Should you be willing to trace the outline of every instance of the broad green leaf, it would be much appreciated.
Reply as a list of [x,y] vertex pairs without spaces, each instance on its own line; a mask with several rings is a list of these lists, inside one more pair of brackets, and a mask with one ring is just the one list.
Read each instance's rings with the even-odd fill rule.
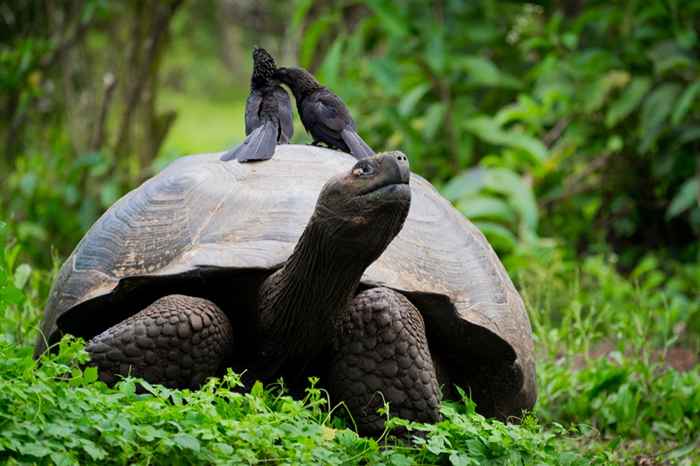
[[306,15],[313,4],[313,0],[296,0],[292,11],[294,12],[289,23],[291,27],[295,30],[300,28]]
[[225,455],[230,455],[234,452],[233,447],[227,444],[218,442],[218,443],[213,444],[213,447],[220,452]]
[[443,74],[445,70],[445,53],[444,34],[443,29],[437,28],[430,31],[428,35],[429,36],[425,54],[426,60],[434,72],[439,75]]
[[429,140],[433,139],[441,125],[442,125],[446,109],[446,105],[441,102],[438,102],[431,104],[426,113],[425,118],[425,124],[423,130],[424,137]]
[[470,458],[467,454],[463,453],[453,453],[449,455],[449,460],[452,466],[466,466],[478,464],[474,459]]
[[100,191],[100,198],[101,204],[105,209],[114,204],[120,196],[120,190],[119,185],[115,182],[108,182],[103,185]]
[[430,84],[426,83],[423,83],[416,86],[404,95],[399,102],[398,109],[399,115],[406,117],[412,113],[416,105],[421,99],[431,88]]
[[338,81],[340,67],[345,39],[341,36],[336,39],[324,58],[319,70],[319,77],[320,81],[326,84],[330,88],[335,88]]
[[482,168],[475,168],[460,174],[449,181],[442,190],[442,194],[450,201],[455,202],[464,197],[478,193],[484,186],[484,179],[486,172],[486,170]]
[[672,40],[668,40],[657,44],[650,50],[649,55],[653,62],[656,74],[661,75],[674,71],[687,69],[693,66],[693,61],[684,50],[680,48],[676,42]]
[[75,458],[71,457],[71,456],[60,451],[53,451],[50,456],[52,462],[52,466],[71,466],[75,464]]
[[696,81],[695,83],[687,87],[679,99],[676,105],[671,118],[671,123],[674,125],[678,125],[683,119],[691,107],[696,98],[697,95],[700,91],[700,81]]
[[692,178],[683,183],[671,202],[666,213],[666,218],[671,219],[679,215],[693,206],[698,206],[700,203],[700,181],[696,178]]
[[449,440],[445,437],[440,435],[436,435],[429,438],[427,445],[427,450],[437,455],[443,453],[446,449],[450,447]]
[[107,457],[107,452],[103,449],[98,446],[93,442],[89,440],[85,439],[81,439],[80,443],[84,451],[89,455],[92,460],[101,460]]
[[523,150],[541,163],[548,157],[548,150],[540,141],[524,133],[513,131],[503,130],[493,119],[479,115],[464,122],[465,128],[481,139],[496,145],[503,145]]
[[188,449],[197,452],[200,450],[200,444],[199,440],[192,436],[188,434],[182,433],[174,435],[173,440],[175,444],[184,449]]
[[539,162],[543,162],[548,156],[548,150],[541,141],[523,132],[513,131],[508,131],[508,138],[505,144],[513,148],[520,149],[531,155]]
[[516,103],[511,104],[504,107],[499,110],[494,117],[494,120],[498,125],[503,126],[514,121],[531,122],[541,122],[546,115],[545,106],[528,95],[520,95]]
[[16,305],[21,303],[25,299],[24,295],[21,290],[20,290],[9,283],[5,286],[0,286],[0,304],[9,304]]
[[19,451],[23,454],[32,456],[40,458],[49,455],[51,452],[51,450],[37,442],[32,442],[21,446]]
[[684,144],[700,139],[700,126],[684,126],[684,128],[681,132],[678,141],[680,144]]
[[48,425],[45,430],[46,434],[47,434],[53,437],[69,437],[74,434],[76,429],[72,426],[57,422],[52,424]]
[[382,88],[387,95],[396,95],[400,93],[400,87],[399,82],[396,78],[396,71],[393,63],[385,59],[376,58],[368,62],[368,67],[374,78]]
[[368,7],[372,10],[379,19],[379,25],[393,35],[399,37],[405,36],[408,32],[408,25],[404,22],[401,14],[397,9],[397,5],[387,1],[381,0],[368,0],[367,3]]
[[29,278],[32,270],[30,265],[25,263],[18,266],[15,272],[14,277],[14,281],[15,287],[19,289],[23,289]]
[[673,83],[665,83],[654,90],[645,100],[642,110],[640,125],[641,144],[640,149],[642,153],[648,152],[660,134],[663,125],[674,106],[677,97],[680,91],[680,85]]
[[489,60],[480,56],[465,56],[454,59],[455,66],[464,70],[469,81],[478,85],[516,89],[521,87],[521,83],[514,77],[501,71]]
[[501,199],[495,197],[479,196],[462,198],[456,205],[458,210],[471,220],[477,219],[490,220],[505,224],[509,226],[517,226],[517,219],[515,214],[506,202]]
[[507,195],[509,203],[513,206],[520,217],[525,227],[532,232],[536,231],[538,223],[538,209],[535,197],[532,190],[522,179],[519,175],[507,169],[490,169],[486,172],[485,181],[485,186],[487,189]]
[[474,222],[475,226],[486,236],[492,246],[499,251],[506,252],[512,251],[517,246],[517,240],[514,234],[509,230],[501,225],[495,223],[478,221],[479,222]]
[[86,383],[91,383],[97,380],[98,376],[97,367],[91,366],[86,368],[83,371],[83,379],[84,377]]
[[627,117],[631,112],[635,110],[647,93],[651,85],[651,79],[644,77],[639,77],[633,79],[627,86],[621,95],[609,108],[606,117],[606,123],[607,127],[613,127],[620,121]]
[[589,85],[587,94],[583,104],[585,114],[595,112],[603,106],[611,92],[616,88],[625,86],[631,77],[626,71],[614,70],[609,72]]
[[399,452],[394,452],[389,457],[391,466],[412,466],[416,463],[412,458],[404,454]]
[[318,51],[318,44],[323,34],[337,22],[337,15],[327,14],[315,20],[312,24],[305,28],[303,39],[300,45],[299,56],[299,61],[302,66],[308,68],[311,64],[314,56]]

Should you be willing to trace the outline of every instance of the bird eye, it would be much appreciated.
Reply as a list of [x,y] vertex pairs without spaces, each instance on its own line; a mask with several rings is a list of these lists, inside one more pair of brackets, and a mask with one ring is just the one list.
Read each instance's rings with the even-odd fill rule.
[[369,176],[373,174],[374,174],[374,170],[372,166],[368,164],[364,164],[355,167],[352,172],[353,175],[357,177],[362,176]]

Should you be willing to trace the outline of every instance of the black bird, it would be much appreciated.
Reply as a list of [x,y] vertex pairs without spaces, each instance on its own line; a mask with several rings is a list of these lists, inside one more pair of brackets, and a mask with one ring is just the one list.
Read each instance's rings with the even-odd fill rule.
[[331,148],[338,149],[351,154],[357,159],[361,159],[374,155],[374,152],[357,133],[355,124],[346,106],[340,98],[318,82],[310,72],[300,68],[288,68],[280,67],[273,76],[291,89],[296,101],[299,114],[305,128],[312,136],[314,145],[322,142]]
[[220,159],[224,161],[236,159],[241,162],[270,159],[273,155],[277,144],[287,144],[293,135],[293,125],[291,103],[289,95],[273,78],[276,67],[275,61],[265,49],[256,47],[253,52],[254,69],[251,79],[251,91],[246,102],[245,123],[247,136],[243,143],[235,148],[226,152]]

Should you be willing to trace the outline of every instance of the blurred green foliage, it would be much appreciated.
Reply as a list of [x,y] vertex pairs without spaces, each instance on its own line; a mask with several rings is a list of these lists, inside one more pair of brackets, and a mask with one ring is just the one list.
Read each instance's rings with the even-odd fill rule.
[[19,262],[21,247],[7,238],[8,226],[0,221],[0,343],[13,344],[19,346],[33,345],[35,339],[39,321],[42,315],[41,310],[47,297],[52,278],[56,270],[49,272],[33,268],[29,263]]
[[597,256],[588,257],[581,266],[565,259],[560,252],[534,260],[516,277],[532,319],[537,349],[539,400],[533,413],[520,426],[505,424],[476,415],[474,404],[466,395],[461,403],[446,402],[441,409],[445,419],[437,425],[423,425],[392,417],[390,427],[408,427],[418,434],[409,445],[383,437],[378,441],[356,435],[343,405],[330,405],[325,392],[311,385],[304,400],[294,401],[277,387],[256,387],[248,394],[235,393],[239,380],[234,374],[210,382],[200,391],[176,390],[145,384],[146,394],[134,392],[139,381],[128,378],[112,389],[97,381],[94,369],[81,369],[86,357],[82,343],[67,337],[55,354],[47,355],[39,364],[31,358],[31,345],[53,274],[17,261],[20,246],[1,238],[0,242],[0,337],[0,413],[12,413],[1,418],[0,459],[29,462],[126,464],[136,462],[161,462],[175,455],[184,462],[249,462],[273,459],[279,463],[330,464],[635,464],[640,455],[674,464],[693,465],[700,459],[695,443],[700,427],[699,399],[700,366],[676,369],[666,357],[671,351],[698,347],[697,328],[691,332],[685,325],[699,325],[700,297],[691,279],[698,274],[698,265],[679,266],[671,275],[660,272],[653,256],[646,257],[627,279],[617,272],[611,262]]
[[361,131],[376,149],[402,148],[410,156],[413,168],[437,183],[446,182],[445,194],[487,234],[501,252],[512,252],[519,243],[531,243],[541,236],[557,238],[577,250],[593,250],[605,240],[620,251],[625,265],[632,265],[648,249],[669,248],[685,260],[697,260],[700,219],[698,188],[700,181],[700,94],[697,26],[700,15],[699,2],[611,2],[597,1],[532,4],[516,2],[436,2],[376,0],[361,2],[369,13],[352,22],[332,8],[316,13],[300,46],[301,65],[310,65],[316,50],[325,45],[326,53],[317,70],[322,82],[337,90],[353,106]]
[[[20,413],[1,419],[0,458],[34,462],[149,462],[175,458],[187,461],[245,460],[480,464],[547,463],[637,464],[647,458],[687,465],[698,464],[698,349],[700,345],[700,77],[700,2],[667,0],[513,2],[485,1],[297,0],[293,3],[202,0],[152,2],[81,0],[74,2],[11,2],[11,9],[0,8],[0,134],[0,185],[0,322],[0,413]],[[349,104],[362,135],[376,150],[399,149],[408,154],[414,171],[426,177],[487,236],[506,264],[528,305],[536,339],[540,401],[521,429],[475,416],[470,401],[444,406],[446,421],[437,426],[413,426],[427,432],[410,446],[389,445],[358,437],[326,406],[317,390],[299,404],[279,392],[262,389],[244,397],[230,394],[231,378],[213,383],[200,393],[154,390],[137,396],[131,379],[113,391],[94,381],[94,373],[80,370],[81,344],[66,340],[60,352],[37,370],[29,351],[56,268],[98,216],[124,193],[182,154],[223,150],[243,138],[243,109],[251,66],[249,54],[254,43],[269,48],[281,64],[306,66]],[[673,368],[674,350],[690,354],[690,370]],[[298,126],[295,141],[311,142]]]
[[[279,63],[307,66],[351,105],[362,134],[378,150],[399,148],[409,154],[414,170],[432,180],[488,237],[500,254],[525,258],[558,244],[574,254],[616,249],[623,267],[630,268],[649,250],[665,249],[678,260],[698,260],[700,157],[700,87],[698,83],[697,34],[698,2],[545,2],[539,5],[516,2],[409,1],[371,0],[356,2],[297,1],[291,17],[280,5],[234,6],[209,0],[191,1],[173,20],[149,82],[137,94],[134,124],[123,124],[131,90],[140,89],[121,75],[148,62],[133,51],[147,46],[147,34],[131,45],[130,15],[142,14],[144,25],[158,25],[161,10],[89,0],[63,12],[63,23],[43,18],[36,6],[23,9],[27,26],[11,28],[0,54],[3,63],[2,104],[14,111],[2,127],[14,153],[4,157],[6,193],[0,200],[0,213],[18,225],[17,237],[27,246],[23,250],[48,266],[42,251],[54,245],[63,256],[102,210],[162,165],[183,153],[221,150],[242,138],[242,107],[250,65],[246,45],[263,42],[277,52]],[[65,101],[71,95],[87,99],[94,116],[109,94],[98,84],[105,70],[114,73],[118,83],[101,138],[77,136],[77,131],[97,132],[95,118],[86,121]],[[125,50],[112,60],[91,57],[111,40],[121,40]],[[223,26],[226,13],[236,22],[246,13],[258,19],[232,33]],[[86,67],[69,76],[60,72],[61,59],[75,58]],[[79,78],[78,90],[64,96],[56,90]],[[66,47],[72,37],[82,40],[76,52]],[[75,143],[81,139],[97,139],[98,145]],[[157,101],[151,85],[163,90]],[[123,144],[119,135],[135,133]],[[66,31],[52,33],[58,22]],[[177,0],[163,4],[178,8]]]
[[[246,395],[237,391],[241,384],[237,375],[230,373],[221,380],[212,379],[198,391],[172,390],[130,378],[123,380],[113,390],[98,382],[95,368],[80,369],[88,357],[80,342],[67,338],[62,341],[59,353],[46,357],[38,367],[27,352],[0,341],[0,407],[3,413],[15,413],[3,421],[3,430],[0,436],[0,461],[36,464],[254,464],[261,463],[310,465],[373,464],[403,465],[428,464],[476,465],[481,464],[534,464],[587,465],[598,454],[582,455],[531,419],[521,426],[508,426],[475,414],[473,403],[466,398],[463,403],[448,403],[443,408],[444,420],[436,425],[410,423],[397,419],[392,422],[393,427],[407,427],[419,435],[411,442],[401,442],[384,436],[378,440],[360,437],[334,416],[324,392],[311,384],[304,400],[294,400],[278,387],[264,389],[259,383]],[[136,393],[139,385],[145,388],[145,394]],[[558,428],[557,433],[566,434],[564,428]]]
[[672,273],[663,273],[657,257],[647,255],[626,279],[608,261],[599,256],[589,256],[578,266],[554,256],[540,259],[539,265],[531,264],[526,273],[520,274],[519,280],[541,351],[541,415],[549,420],[587,421],[603,433],[635,436],[648,439],[692,442],[700,426],[700,413],[694,400],[700,393],[696,388],[700,382],[697,370],[684,374],[667,370],[672,367],[682,369],[693,362],[693,355],[700,346],[700,291],[695,284],[700,272],[699,264],[677,265]]

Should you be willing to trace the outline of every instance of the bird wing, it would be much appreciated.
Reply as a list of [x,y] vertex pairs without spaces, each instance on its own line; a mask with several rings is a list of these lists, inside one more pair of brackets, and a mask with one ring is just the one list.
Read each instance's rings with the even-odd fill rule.
[[354,128],[354,124],[342,100],[333,94],[324,90],[324,92],[319,92],[304,99],[302,113],[302,120],[307,130],[316,139],[332,146],[347,150],[347,148],[341,137],[341,131],[349,126]]
[[341,98],[327,90],[323,89],[321,92],[317,93],[317,97],[314,104],[318,113],[322,118],[324,122],[329,128],[338,132],[345,128],[349,127],[353,129],[355,128],[354,122],[351,117],[347,108]]
[[278,125],[277,121],[268,119],[264,123],[253,130],[239,146],[224,153],[219,160],[226,161],[236,159],[240,162],[267,160],[271,158],[274,154],[277,141],[278,131]]
[[263,121],[260,117],[260,112],[264,96],[263,93],[257,90],[252,90],[246,101],[245,120],[245,131],[247,136],[254,130],[262,125]]
[[278,112],[280,124],[280,136],[278,142],[281,143],[288,143],[291,139],[293,135],[293,118],[291,102],[289,95],[281,86],[275,86],[274,91],[274,97],[278,104]]

